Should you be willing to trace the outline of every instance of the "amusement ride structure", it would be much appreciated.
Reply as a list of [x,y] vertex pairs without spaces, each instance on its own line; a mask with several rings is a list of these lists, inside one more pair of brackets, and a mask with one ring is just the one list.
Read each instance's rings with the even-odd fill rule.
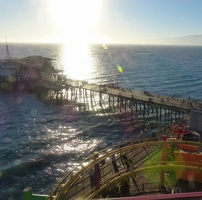
[[[176,199],[181,198],[185,199],[198,198],[201,196],[202,192],[196,192],[201,185],[202,179],[202,155],[200,152],[201,141],[198,140],[192,141],[187,140],[179,135],[186,135],[189,131],[187,125],[183,130],[181,125],[177,126],[172,126],[175,128],[169,133],[177,135],[177,137],[169,137],[166,135],[162,135],[158,137],[144,138],[116,145],[104,150],[100,152],[96,152],[91,156],[83,161],[70,172],[69,172],[58,182],[49,195],[45,196],[36,195],[32,194],[31,188],[26,188],[24,192],[24,199],[36,199],[40,197],[48,200],[75,199],[101,199],[105,198],[138,199],[166,199]],[[191,184],[193,188],[189,188]],[[167,132],[165,130],[161,132]]]

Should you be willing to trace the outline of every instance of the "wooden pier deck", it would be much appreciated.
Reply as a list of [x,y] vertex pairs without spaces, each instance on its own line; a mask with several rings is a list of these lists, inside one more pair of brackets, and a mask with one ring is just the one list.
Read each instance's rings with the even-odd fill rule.
[[157,104],[160,106],[172,107],[184,110],[190,110],[190,101],[172,97],[159,95],[155,94],[152,94],[148,92],[144,92],[131,90],[122,88],[117,88],[106,86],[103,87],[99,85],[93,84],[89,84],[82,87],[85,89],[108,94],[108,95],[112,95],[125,98],[132,99],[142,102],[148,102],[151,104]]
[[[62,91],[66,90],[68,92],[70,89],[72,93],[76,93],[72,95],[77,95],[77,91],[82,91],[82,90],[99,93],[100,94],[100,98],[102,98],[102,95],[108,95],[110,100],[110,97],[114,97],[127,101],[133,102],[137,102],[141,104],[144,104],[166,109],[181,111],[187,113],[192,109],[198,109],[202,108],[202,103],[198,101],[189,99],[182,99],[174,97],[157,94],[152,94],[147,91],[141,92],[143,91],[138,91],[122,88],[113,85],[103,85],[93,84],[82,81],[69,80],[65,82],[56,82],[44,80],[41,80],[36,83],[37,86],[40,87],[57,92],[57,94],[61,94],[61,90]],[[64,97],[60,98],[61,99]]]

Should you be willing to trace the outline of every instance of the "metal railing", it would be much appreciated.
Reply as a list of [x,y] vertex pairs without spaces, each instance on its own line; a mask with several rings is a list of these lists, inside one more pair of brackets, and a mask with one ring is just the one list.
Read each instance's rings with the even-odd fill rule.
[[[103,160],[110,157],[111,156],[117,154],[121,155],[125,152],[131,150],[133,150],[140,147],[153,146],[159,145],[161,146],[164,144],[186,144],[198,146],[202,146],[200,142],[186,141],[179,140],[169,141],[162,141],[158,140],[161,138],[146,138],[138,140],[130,141],[120,144],[115,145],[109,148],[103,150],[95,154],[100,156],[97,157],[97,158],[93,155],[89,157],[82,161],[79,165],[75,167],[69,172],[63,176],[63,177],[56,185],[50,193],[47,199],[51,200],[54,195],[56,195],[54,200],[60,199],[64,196],[78,179],[80,176],[82,174],[91,168],[96,164],[100,163]],[[177,166],[172,162],[165,162],[168,164],[161,165],[162,163],[161,161],[159,165],[155,165],[159,162],[152,163],[150,161],[149,166],[145,165],[143,166],[139,165],[138,168],[134,169],[132,172],[128,172],[124,171],[124,172],[120,177],[132,175],[134,173],[138,173],[144,171],[152,170],[173,169],[174,171],[174,167],[179,168],[188,168],[190,167],[186,164],[188,163],[183,163],[183,165],[179,165],[179,161]],[[120,179],[115,176],[112,181],[111,181],[102,187],[98,190],[96,190],[96,194],[103,189],[107,187],[109,187],[109,183],[115,182],[113,181],[118,181],[118,179]],[[202,168],[190,166],[192,167],[190,169],[194,170],[198,169],[202,170],[200,169]],[[95,194],[91,192],[93,191],[89,191],[89,194]],[[77,171],[74,173],[72,172]],[[88,194],[86,197],[89,196]]]

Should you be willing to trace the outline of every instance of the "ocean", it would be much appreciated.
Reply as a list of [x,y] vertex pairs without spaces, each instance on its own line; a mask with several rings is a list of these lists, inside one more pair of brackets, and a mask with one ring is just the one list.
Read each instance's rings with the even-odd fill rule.
[[[18,200],[22,199],[22,192],[24,187],[32,187],[34,193],[43,194],[48,194],[60,178],[82,160],[93,153],[93,152],[112,145],[139,137],[139,129],[137,129],[131,124],[127,123],[127,115],[122,113],[113,113],[106,110],[86,110],[78,111],[71,106],[51,104],[38,98],[36,94],[23,91],[13,92],[14,93],[5,92],[0,94],[0,200]],[[194,46],[181,46],[123,45],[92,45],[88,47],[72,47],[56,44],[9,44],[10,55],[14,58],[20,58],[32,55],[38,55],[53,58],[53,64],[56,68],[64,71],[68,78],[79,80],[84,80],[90,83],[105,84],[117,84],[121,87],[133,90],[148,91],[155,94],[168,95],[185,99],[190,98],[198,100],[202,100],[202,47]],[[5,57],[5,44],[0,44],[0,58]],[[120,72],[117,67],[122,67]]]

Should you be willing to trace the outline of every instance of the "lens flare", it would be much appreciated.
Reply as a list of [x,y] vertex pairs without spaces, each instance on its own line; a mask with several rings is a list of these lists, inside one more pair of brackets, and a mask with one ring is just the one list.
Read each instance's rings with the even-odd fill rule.
[[124,72],[123,71],[122,67],[118,64],[117,63],[117,68],[120,73]]
[[105,50],[107,50],[109,48],[104,44],[102,45]]

